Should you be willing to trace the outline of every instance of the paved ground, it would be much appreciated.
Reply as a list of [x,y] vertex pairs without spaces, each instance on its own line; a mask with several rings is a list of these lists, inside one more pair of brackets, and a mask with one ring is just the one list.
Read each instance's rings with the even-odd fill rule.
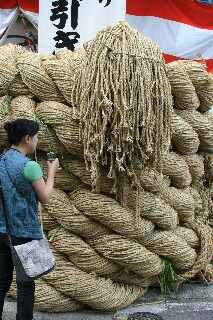
[[[150,319],[157,320],[158,317],[154,318],[153,314],[160,316],[164,320],[213,320],[213,284],[209,285],[205,285],[189,283],[184,283],[179,287],[178,300],[173,294],[165,296],[160,293],[159,289],[155,288],[149,289],[148,293],[132,304],[127,308],[114,312],[101,312],[90,309],[81,310],[70,313],[45,313],[35,312],[34,320],[110,320],[127,320],[130,314],[138,313],[146,313],[148,312],[152,313],[152,318],[144,317],[140,314],[140,318],[134,318],[140,320]],[[5,306],[5,310],[3,320],[11,320],[15,319],[16,307],[15,299],[7,299]]]

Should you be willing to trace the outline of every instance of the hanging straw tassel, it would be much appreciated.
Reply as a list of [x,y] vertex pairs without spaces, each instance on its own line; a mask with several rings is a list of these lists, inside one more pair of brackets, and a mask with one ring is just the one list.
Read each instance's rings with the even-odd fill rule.
[[[161,52],[154,42],[143,36],[136,30],[129,27],[127,23],[122,21],[117,26],[110,26],[99,32],[95,38],[85,45],[86,54],[85,59],[85,64],[80,71],[81,76],[77,76],[73,92],[73,104],[80,107],[81,116],[80,125],[81,138],[84,144],[84,152],[86,160],[90,165],[94,191],[99,191],[98,184],[99,180],[98,163],[110,164],[109,177],[116,177],[116,170],[125,171],[127,163],[131,164],[133,154],[137,153],[144,165],[160,166],[162,157],[167,151],[170,143],[171,97],[170,86],[166,77],[164,61]],[[135,177],[133,173],[132,180]]]

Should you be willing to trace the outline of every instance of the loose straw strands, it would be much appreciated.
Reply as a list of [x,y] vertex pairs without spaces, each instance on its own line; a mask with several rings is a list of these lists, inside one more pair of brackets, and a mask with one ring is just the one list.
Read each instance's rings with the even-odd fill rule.
[[[69,170],[71,172],[76,176],[85,184],[88,186],[92,186],[91,175],[89,171],[87,170],[86,165],[84,159],[78,157],[72,156],[65,156],[64,159],[65,164],[66,162],[67,167]],[[99,166],[100,182],[100,190],[105,193],[109,194],[113,192],[113,179],[110,179],[107,175],[108,173],[106,168],[102,166]]]
[[41,60],[38,55],[34,53],[27,52],[22,54],[20,58],[18,59],[17,64],[19,71],[24,82],[30,90],[31,94],[32,93],[42,101],[45,100],[52,100],[62,102],[66,101],[63,96],[51,78],[47,74],[42,66]]
[[[36,109],[36,113],[37,117],[41,120],[41,125],[48,135],[51,135],[55,141],[55,144],[57,144],[57,151],[61,148],[60,152],[63,156],[68,151],[77,156],[83,157],[83,144],[79,142],[79,125],[78,121],[74,119],[73,111],[67,106],[61,103],[55,102],[46,101],[37,105]],[[42,145],[38,145],[40,149],[46,150],[47,148],[44,141]],[[56,150],[52,146],[52,150]],[[66,145],[66,150],[64,149]],[[53,141],[50,142],[53,144]]]
[[129,269],[140,275],[144,277],[156,275],[161,273],[162,267],[162,263],[160,258],[155,254],[151,252],[137,242],[133,240],[117,235],[107,235],[97,238],[93,239],[89,241],[90,246],[103,255],[109,259],[123,266],[128,270]]
[[144,164],[148,161],[155,166],[159,163],[163,155],[168,149],[170,142],[171,94],[169,85],[165,73],[164,63],[161,52],[151,40],[140,35],[138,31],[129,27],[126,22],[122,22],[114,27],[108,27],[98,33],[96,37],[85,46],[86,54],[86,65],[81,71],[81,81],[79,75],[74,88],[75,98],[73,102],[74,106],[80,106],[81,115],[80,124],[81,137],[84,144],[85,159],[91,163],[91,169],[94,176],[94,188],[98,183],[98,176],[97,163],[105,164],[109,162],[110,166],[109,176],[115,177],[116,168],[123,171],[128,160],[131,164],[133,154],[137,152]]
[[179,116],[177,114],[173,112],[172,115],[171,121],[172,133],[172,141],[173,143],[180,153],[185,154],[192,154],[197,152],[199,147],[200,141],[196,132],[189,123],[185,121]]

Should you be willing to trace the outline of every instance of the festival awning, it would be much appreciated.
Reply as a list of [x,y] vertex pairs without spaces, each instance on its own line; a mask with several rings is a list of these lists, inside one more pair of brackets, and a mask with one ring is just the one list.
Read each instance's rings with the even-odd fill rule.
[[38,20],[39,4],[39,0],[29,0],[31,1],[25,0],[1,0],[0,3],[0,45],[3,44],[4,40],[7,36],[11,28],[16,21],[20,11],[21,12],[22,12],[25,17],[33,24],[36,29],[38,29]]

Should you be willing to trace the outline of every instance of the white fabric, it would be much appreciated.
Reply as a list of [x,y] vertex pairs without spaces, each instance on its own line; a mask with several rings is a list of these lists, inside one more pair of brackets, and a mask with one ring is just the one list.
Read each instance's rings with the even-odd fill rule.
[[[0,37],[5,32],[5,33],[1,39],[0,40],[0,45],[2,45],[9,32],[11,28],[15,22],[18,16],[18,8],[13,8],[15,9],[0,9]],[[4,31],[6,30],[6,32]]]
[[172,55],[183,58],[192,59],[196,58],[195,54],[199,51],[204,59],[212,59],[213,57],[212,43],[213,35],[213,30],[202,29],[191,26],[178,22],[168,20],[160,18],[148,16],[140,16],[126,15],[126,20],[132,27],[137,29],[144,35],[150,38],[157,43],[159,47],[164,53]]
[[20,10],[23,14],[33,25],[37,30],[38,28],[38,23],[39,15],[38,13],[34,13],[29,11],[24,11],[20,6],[19,8]]

